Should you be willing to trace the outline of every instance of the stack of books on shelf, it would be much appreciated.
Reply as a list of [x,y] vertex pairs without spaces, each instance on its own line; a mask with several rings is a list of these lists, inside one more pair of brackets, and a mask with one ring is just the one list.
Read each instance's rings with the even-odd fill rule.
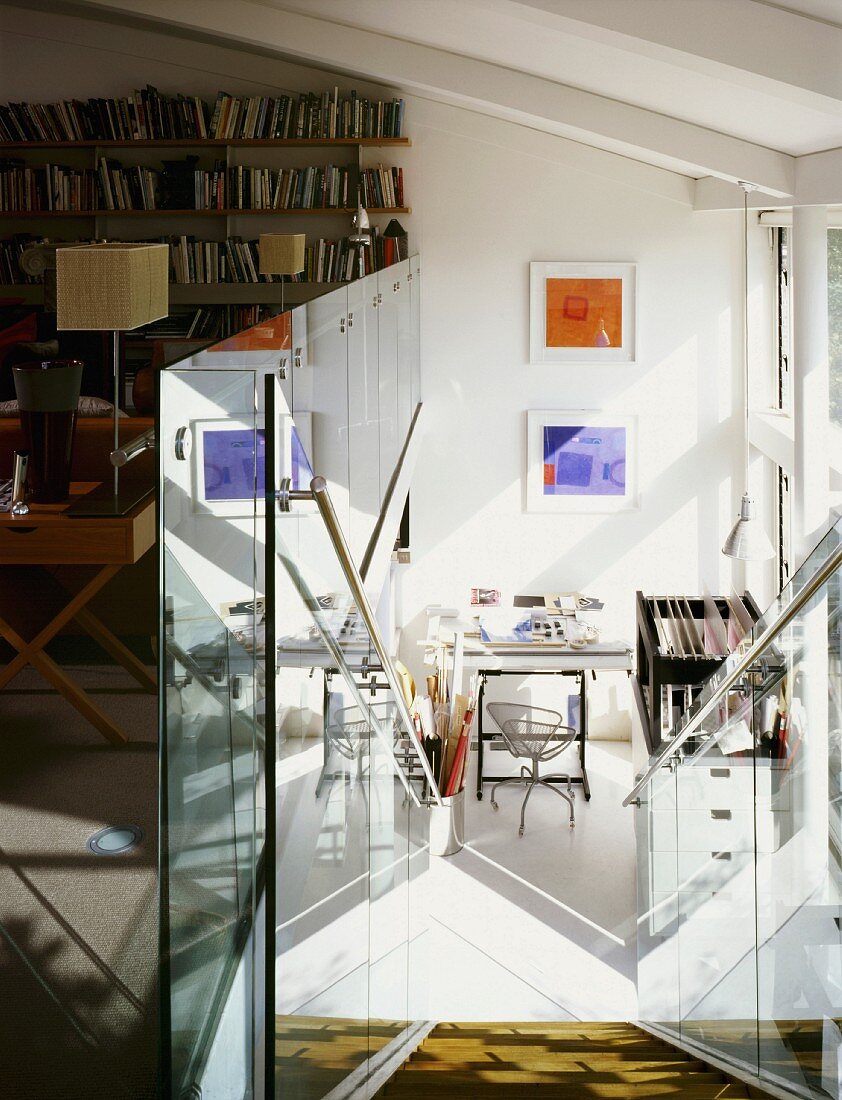
[[177,94],[170,96],[160,94],[152,85],[147,87],[123,98],[91,98],[87,100],[66,100],[55,104],[11,103],[0,105],[0,140],[8,142],[66,142],[99,140],[112,141],[208,138],[209,106],[198,98]]
[[15,102],[0,105],[0,142],[48,142],[218,139],[229,140],[400,138],[404,112],[404,100],[370,101],[353,91],[340,97],[339,88],[321,94],[307,93],[294,97],[233,96],[220,90],[212,110],[200,97],[162,94],[150,85],[123,98],[67,100],[51,104]]
[[213,170],[196,170],[194,174],[195,182],[195,209],[286,209],[345,208],[349,202],[349,171],[347,167],[331,165],[277,170],[244,166],[227,167],[220,162]]
[[0,211],[88,211],[98,208],[98,192],[96,174],[90,169],[82,170],[51,164],[29,167],[22,160],[8,158],[0,160]]
[[396,167],[385,167],[381,164],[375,168],[362,170],[360,174],[361,178],[362,199],[364,207],[373,207],[392,208],[404,206],[403,180],[403,169]]
[[160,173],[141,166],[123,168],[119,162],[102,157],[99,163],[98,178],[101,201],[87,209],[126,210],[155,210],[157,206],[157,197],[160,179]]
[[388,101],[372,101],[359,97],[355,91],[340,98],[338,86],[332,93],[305,93],[296,99],[286,95],[278,97],[237,97],[219,91],[214,107],[210,127],[211,136],[220,139],[311,139],[401,137],[405,102],[401,98]]

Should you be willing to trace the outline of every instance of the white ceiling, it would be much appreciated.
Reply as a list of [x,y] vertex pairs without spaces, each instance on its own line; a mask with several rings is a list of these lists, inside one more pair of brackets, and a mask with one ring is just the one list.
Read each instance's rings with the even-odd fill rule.
[[[267,6],[366,29],[514,69],[640,107],[792,155],[800,155],[842,146],[842,0],[788,0],[787,7],[746,0],[425,0],[259,0]],[[839,31],[795,13],[796,8],[839,19]],[[789,34],[783,42],[784,56],[770,54],[768,38],[775,30]],[[743,57],[750,66],[755,57],[773,69],[771,73],[738,66]],[[832,73],[816,74],[823,58]],[[703,41],[698,30],[706,24],[710,32]]]
[[[293,58],[348,77],[373,80],[411,95],[433,98],[566,137],[698,179],[755,182],[767,196],[805,203],[842,202],[842,0],[165,0],[54,0],[92,18],[135,19],[158,26],[170,26],[235,47]],[[706,187],[707,202],[720,202],[716,188]],[[52,0],[10,0],[23,7]]]

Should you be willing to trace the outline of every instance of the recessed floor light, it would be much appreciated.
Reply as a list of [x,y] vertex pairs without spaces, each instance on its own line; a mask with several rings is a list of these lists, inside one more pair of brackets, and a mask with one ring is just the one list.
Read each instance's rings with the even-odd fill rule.
[[135,848],[143,838],[143,830],[137,825],[120,825],[107,827],[99,831],[88,839],[87,846],[90,851],[98,855],[116,855],[123,854]]

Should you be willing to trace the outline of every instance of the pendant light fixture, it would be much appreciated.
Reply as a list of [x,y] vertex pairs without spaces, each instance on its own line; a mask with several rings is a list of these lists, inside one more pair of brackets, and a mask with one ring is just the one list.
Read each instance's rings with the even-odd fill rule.
[[722,548],[722,553],[729,557],[744,560],[767,560],[774,556],[774,548],[757,514],[756,503],[748,492],[749,468],[749,390],[748,319],[749,303],[748,280],[748,193],[757,189],[754,184],[739,181],[744,193],[743,226],[744,249],[743,266],[744,299],[743,338],[743,389],[744,419],[744,493],[742,498],[739,517],[728,535]]

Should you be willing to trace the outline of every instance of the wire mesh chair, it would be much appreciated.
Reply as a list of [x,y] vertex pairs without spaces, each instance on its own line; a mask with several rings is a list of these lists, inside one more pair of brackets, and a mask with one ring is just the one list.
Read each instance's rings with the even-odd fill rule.
[[[329,748],[347,761],[357,761],[357,780],[361,779],[363,772],[363,757],[368,754],[368,742],[375,735],[371,723],[371,718],[357,704],[334,710],[325,728]],[[397,717],[397,710],[393,702],[387,700],[369,703],[370,714],[387,730],[394,728]],[[316,797],[321,792],[317,786]]]
[[[532,767],[521,766],[521,775],[501,780],[494,784],[491,793],[491,806],[496,812],[499,808],[494,796],[498,787],[507,783],[529,783],[522,805],[519,836],[523,836],[525,825],[525,809],[535,786],[545,786],[564,799],[570,806],[569,826],[575,828],[575,815],[571,777],[569,772],[540,776],[539,771],[540,764],[555,758],[565,751],[576,738],[576,729],[562,724],[562,717],[558,712],[525,704],[501,703],[489,703],[487,710],[500,729],[507,749],[516,758],[529,757]],[[567,792],[551,783],[552,779],[567,779]]]

